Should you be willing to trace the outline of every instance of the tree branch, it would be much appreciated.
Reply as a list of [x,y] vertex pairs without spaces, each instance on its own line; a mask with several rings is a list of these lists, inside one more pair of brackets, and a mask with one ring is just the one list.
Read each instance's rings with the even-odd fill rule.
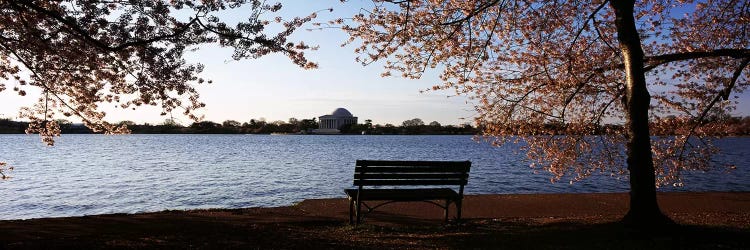
[[47,16],[63,24],[69,28],[82,39],[91,43],[97,47],[112,52],[121,50],[129,47],[145,45],[182,35],[190,28],[190,26],[196,22],[198,18],[193,18],[181,28],[176,30],[174,33],[152,37],[148,39],[138,39],[113,46],[103,42],[93,37],[86,31],[76,23],[70,19],[67,19],[56,12],[41,7],[29,1],[13,1],[14,5],[18,6],[20,4],[39,13]]
[[602,2],[587,18],[584,22],[580,29],[578,31],[576,35],[570,45],[568,52],[572,51],[573,47],[577,41],[580,36],[588,25],[589,20],[595,20],[596,15],[600,10],[604,8],[609,1],[610,0],[607,0]]
[[473,10],[468,14],[464,17],[456,20],[441,23],[441,25],[453,25],[464,22],[468,20],[482,12],[490,7],[494,6],[500,2],[500,0],[495,0],[491,2],[484,5],[480,5],[477,9]]
[[645,71],[649,71],[661,65],[672,62],[704,58],[717,57],[729,57],[737,59],[744,58],[750,58],[750,49],[719,49],[710,51],[686,52],[678,53],[659,55],[657,56],[647,57],[643,60],[647,63],[650,64],[644,68]]
[[267,47],[271,48],[287,53],[292,53],[294,52],[276,44],[270,40],[256,37],[257,38],[252,38],[239,35],[235,34],[225,33],[215,29],[212,27],[203,23],[198,17],[192,20],[206,30],[217,35],[234,39],[242,39],[249,40]]
[[[673,62],[697,59],[717,57],[729,57],[737,59],[750,58],[750,49],[716,49],[718,50],[707,51],[685,52],[676,53],[645,57],[643,62],[650,65],[644,67],[644,71],[648,72],[664,64]],[[600,73],[612,70],[624,68],[624,64],[614,64],[616,65],[606,66],[594,69],[594,71]]]
[[701,114],[697,119],[697,123],[691,128],[691,132],[696,129],[699,125],[703,123],[704,120],[708,113],[718,101],[722,99],[727,100],[738,79],[745,67],[747,67],[750,62],[750,57],[741,62],[739,66],[735,71],[732,79],[726,87],[718,92],[718,93],[712,100],[707,107],[703,110]]

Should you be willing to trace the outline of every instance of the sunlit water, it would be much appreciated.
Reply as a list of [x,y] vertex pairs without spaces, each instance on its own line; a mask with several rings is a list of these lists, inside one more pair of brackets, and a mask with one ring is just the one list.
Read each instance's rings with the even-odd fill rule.
[[[16,219],[86,215],[110,213],[129,213],[170,209],[228,208],[289,205],[310,198],[344,197],[342,189],[351,186],[354,163],[356,159],[427,160],[466,160],[473,161],[467,193],[552,193],[627,192],[627,179],[599,175],[571,185],[565,180],[550,184],[550,175],[544,172],[534,175],[523,156],[516,154],[514,145],[498,148],[472,141],[471,136],[311,136],[233,135],[132,135],[114,136],[92,135],[63,135],[54,147],[45,147],[36,135],[0,135],[0,161],[5,161],[15,167],[10,180],[0,181],[0,219]],[[686,174],[686,185],[680,188],[668,187],[660,191],[750,191],[750,138],[726,138],[718,143],[726,152],[717,159],[735,164],[739,169],[728,173],[721,170]]]

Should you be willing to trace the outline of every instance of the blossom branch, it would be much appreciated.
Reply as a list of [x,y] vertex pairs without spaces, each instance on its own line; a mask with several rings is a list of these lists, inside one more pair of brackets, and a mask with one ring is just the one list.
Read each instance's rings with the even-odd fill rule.
[[737,59],[746,58],[750,58],[750,49],[718,49],[714,50],[708,51],[686,52],[667,54],[655,56],[647,57],[645,58],[645,62],[651,65],[644,67],[644,71],[649,71],[661,65],[672,62],[689,60],[705,58],[718,57],[729,57]]
[[49,17],[63,24],[74,31],[79,37],[102,49],[112,52],[119,51],[131,47],[147,45],[156,42],[180,36],[186,33],[189,29],[197,20],[197,18],[193,18],[188,22],[182,25],[182,27],[169,34],[155,36],[148,39],[139,39],[112,46],[93,37],[79,25],[72,20],[73,19],[63,17],[60,13],[46,9],[29,1],[10,1],[16,6],[20,7],[18,4],[25,6]]

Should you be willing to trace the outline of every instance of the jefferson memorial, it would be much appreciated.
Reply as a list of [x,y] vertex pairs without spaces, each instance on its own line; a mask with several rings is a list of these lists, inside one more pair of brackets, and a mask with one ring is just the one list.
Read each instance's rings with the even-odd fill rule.
[[340,129],[345,125],[352,124],[357,124],[357,117],[353,116],[347,109],[343,108],[338,108],[331,113],[332,114],[324,115],[319,117],[319,129],[314,130],[313,133],[322,134],[336,134],[340,133]]

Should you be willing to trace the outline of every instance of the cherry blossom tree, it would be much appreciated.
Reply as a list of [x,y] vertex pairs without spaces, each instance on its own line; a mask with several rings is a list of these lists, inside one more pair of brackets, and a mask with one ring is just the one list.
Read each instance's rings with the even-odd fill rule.
[[[484,138],[497,145],[520,141],[534,168],[541,168],[553,174],[552,182],[568,176],[572,183],[595,173],[616,175],[627,174],[630,182],[630,209],[623,221],[639,225],[671,222],[659,209],[656,198],[656,188],[661,185],[682,183],[680,171],[710,168],[710,156],[717,152],[710,139],[714,131],[723,129],[722,119],[706,119],[716,112],[732,112],[739,98],[731,94],[747,90],[749,74],[747,68],[750,61],[750,2],[727,0],[703,1],[681,0],[611,1],[405,0],[372,0],[373,7],[365,9],[350,19],[333,20],[330,25],[339,25],[351,35],[347,44],[355,46],[358,61],[366,65],[376,61],[384,61],[384,77],[396,73],[408,78],[420,78],[427,70],[440,70],[440,81],[432,90],[453,90],[474,100],[477,112],[475,123],[483,129]],[[651,131],[672,125],[675,136],[651,137]]]
[[[110,133],[126,133],[128,128],[104,121],[106,114],[99,108],[104,104],[113,104],[125,109],[134,109],[140,106],[156,106],[163,110],[162,116],[177,111],[195,120],[201,119],[194,111],[204,106],[194,86],[208,81],[199,77],[204,65],[188,63],[182,58],[185,53],[207,43],[234,48],[233,60],[256,58],[273,53],[285,54],[294,64],[306,69],[318,67],[305,57],[305,51],[315,49],[302,42],[289,41],[288,37],[303,24],[315,18],[316,14],[285,20],[280,17],[266,17],[281,9],[281,4],[269,4],[259,0],[187,0],[153,1],[149,0],[113,1],[40,1],[0,0],[0,91],[13,91],[22,96],[31,88],[38,88],[42,92],[37,105],[20,109],[20,117],[31,121],[26,133],[39,133],[47,144],[52,145],[60,129],[54,118],[72,116],[80,118],[86,126],[97,132]],[[246,15],[243,20],[230,22],[222,20],[221,13],[234,9],[241,9]],[[275,32],[269,32],[266,27],[274,24]]]

